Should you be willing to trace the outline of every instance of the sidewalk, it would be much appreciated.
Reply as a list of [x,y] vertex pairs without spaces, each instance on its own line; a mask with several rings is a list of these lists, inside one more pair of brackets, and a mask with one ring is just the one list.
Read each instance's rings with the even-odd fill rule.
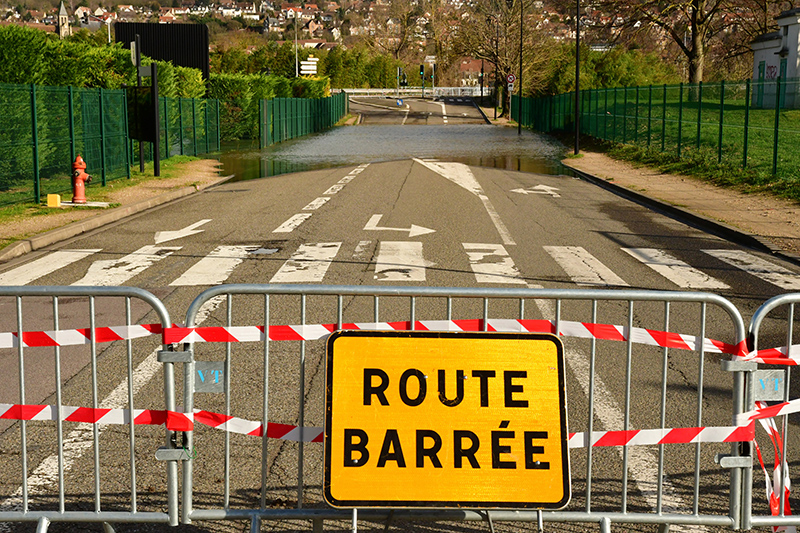
[[662,211],[730,240],[781,256],[786,259],[800,264],[800,204],[765,194],[746,194],[730,189],[717,187],[693,177],[661,173],[655,169],[613,159],[601,153],[583,151],[581,157],[571,157],[562,161],[563,165],[595,177],[593,181],[641,203]]
[[[11,220],[0,222],[0,243],[8,245],[0,249],[0,263],[30,252],[70,238],[143,211],[156,207],[227,181],[234,176],[223,176],[219,161],[204,159],[180,164],[173,173],[175,177],[148,180],[133,186],[126,186],[125,180],[110,182],[104,189],[89,187],[86,192],[88,200],[93,201],[100,193],[115,207],[103,209],[75,208],[71,207],[53,208],[54,213],[42,214],[25,214]],[[71,195],[62,195],[62,200],[69,200]]]

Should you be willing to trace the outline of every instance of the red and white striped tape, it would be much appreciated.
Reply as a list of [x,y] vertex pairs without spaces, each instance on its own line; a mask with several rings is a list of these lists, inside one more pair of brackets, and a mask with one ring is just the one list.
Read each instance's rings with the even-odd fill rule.
[[[442,320],[420,321],[412,322],[346,323],[339,328],[334,324],[308,325],[275,325],[269,327],[269,341],[284,341],[319,340],[337,329],[384,331],[388,330],[457,331],[523,332],[555,333],[555,322],[548,320],[488,319],[485,329],[483,319],[468,320]],[[706,352],[743,355],[742,347],[710,339],[701,339],[697,336],[639,328],[632,328],[629,332],[627,327],[621,326],[568,321],[560,321],[558,334],[562,336],[626,342],[629,338],[633,343],[677,349],[696,350],[702,345]],[[133,339],[161,333],[165,344],[192,342],[254,342],[267,340],[262,326],[208,327],[189,328],[177,326],[162,328],[158,323],[129,326],[94,328],[94,339],[97,343]],[[93,330],[87,329],[53,331],[23,332],[22,337],[24,347],[45,347],[90,344]],[[18,346],[18,333],[0,333],[0,348],[14,348]]]
[[[603,340],[626,341],[630,338],[631,342],[647,345],[688,350],[696,350],[702,344],[706,352],[734,354],[741,354],[741,347],[709,339],[701,339],[697,336],[638,328],[632,328],[629,332],[628,327],[569,321],[560,321],[558,334],[562,336]],[[484,329],[484,320],[441,320],[421,321],[411,322],[352,323],[342,324],[340,329],[351,330],[380,330],[461,331],[520,332],[555,333],[555,322],[549,320],[489,319]],[[164,330],[164,343],[209,342],[247,342],[268,340],[263,326],[241,326],[237,327],[204,327],[190,328],[172,327]],[[337,326],[333,324],[317,325],[270,326],[268,330],[270,341],[295,340],[318,340],[336,330]]]
[[[651,445],[686,443],[735,442],[752,441],[754,433],[754,423],[749,421],[746,425],[729,427],[706,427],[592,432],[590,440],[587,432],[569,433],[569,448]],[[263,436],[263,423],[197,409],[191,414],[160,410],[133,410],[134,424],[161,425],[172,431],[193,431],[194,422],[224,431],[261,437]],[[62,421],[102,424],[130,424],[130,409],[98,409],[61,406]],[[39,405],[0,404],[0,419],[38,421],[46,420],[53,421],[59,419],[57,406]],[[268,422],[266,437],[288,441],[323,442],[323,427],[304,427]]]
[[[255,436],[263,437],[263,423],[206,411],[194,410],[194,421],[224,431]],[[303,427],[267,422],[267,437],[283,440],[299,442],[323,442],[323,429],[318,427]]]
[[[781,499],[783,499],[783,515],[791,515],[791,510],[789,502],[791,487],[788,465],[784,454],[783,439],[773,418],[758,418],[758,420],[770,437],[774,450],[774,467],[771,481],[767,470],[757,441],[753,439],[754,445],[759,462],[765,477],[766,496],[772,516],[777,516],[781,514]],[[779,526],[773,528],[773,532],[784,531],[788,533],[796,533],[796,526]],[[766,413],[770,412],[767,404],[763,402],[756,402],[757,410]],[[783,498],[779,496],[781,492],[781,485],[783,485]]]
[[736,422],[741,425],[745,424],[751,421],[776,417],[793,413],[800,411],[800,399],[796,399],[773,405],[768,405],[762,402],[757,402],[757,408],[751,411],[738,415]]
[[[92,331],[89,327],[84,329],[26,332],[22,332],[22,341],[23,347],[46,347],[90,344],[92,340]],[[94,339],[96,343],[110,342],[120,340],[130,340],[162,333],[163,329],[160,324],[143,324],[138,325],[107,327],[99,327],[94,329]],[[19,344],[19,337],[17,333],[7,333],[0,333],[0,348],[17,348]]]
[[[61,406],[61,420],[71,422],[77,422],[93,424],[131,424],[131,409],[111,409]],[[148,410],[134,409],[133,414],[133,424],[138,425],[165,425],[170,431],[189,431],[193,429],[192,415],[178,412],[162,410]],[[47,420],[52,421],[58,420],[59,414],[58,406],[52,405],[38,405],[0,404],[0,419],[35,421]]]
[[[688,443],[737,442],[750,442],[754,437],[754,421],[742,426],[718,427],[671,428],[661,429],[619,431],[592,432],[591,447],[651,445]],[[569,442],[569,448],[584,448],[588,446],[586,440],[588,433],[570,433]]]
[[778,348],[765,349],[751,352],[741,357],[741,360],[754,362],[763,364],[778,365],[795,366],[800,365],[800,345],[794,345],[792,346],[785,346]]

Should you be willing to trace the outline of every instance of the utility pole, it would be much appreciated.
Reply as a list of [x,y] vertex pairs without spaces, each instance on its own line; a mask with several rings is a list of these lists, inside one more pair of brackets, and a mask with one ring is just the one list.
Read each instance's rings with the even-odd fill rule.
[[522,96],[523,92],[522,90],[523,82],[522,84],[523,61],[523,14],[524,0],[520,0],[520,33],[519,56],[519,74],[518,79],[519,83],[518,102],[518,135],[521,135],[522,126],[521,121]]
[[580,149],[580,99],[579,95],[580,91],[580,0],[576,0],[576,62],[575,85],[575,102],[574,106],[575,110],[575,129],[574,154],[578,156]]

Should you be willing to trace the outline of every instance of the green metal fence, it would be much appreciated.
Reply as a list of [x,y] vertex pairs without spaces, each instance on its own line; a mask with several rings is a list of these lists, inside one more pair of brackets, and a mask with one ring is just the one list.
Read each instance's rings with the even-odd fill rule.
[[40,200],[48,194],[71,190],[71,165],[77,154],[82,156],[95,180],[104,184],[109,180],[129,176],[128,151],[127,110],[125,90],[111,90],[0,84],[0,201],[0,205]]
[[[0,205],[40,201],[49,194],[71,192],[71,166],[77,155],[81,155],[87,165],[87,172],[93,176],[92,186],[106,185],[108,181],[130,176],[130,163],[138,159],[138,142],[129,141],[128,132],[127,99],[125,90],[113,90],[0,84]],[[160,98],[162,158],[178,154],[195,155],[219,150],[219,103],[215,100]],[[151,152],[149,143],[145,156]]]
[[[186,155],[195,156],[220,150],[220,105],[218,99],[201,99],[160,97],[159,101],[160,131],[160,156],[162,160],[177,155]],[[131,161],[138,161],[138,151],[139,141],[131,140]],[[152,143],[144,143],[143,149],[146,161],[152,161]]]
[[348,103],[347,96],[343,91],[329,97],[317,99],[289,98],[276,98],[260,101],[259,110],[259,132],[261,148],[277,143],[328,129],[341,119],[348,111]]
[[[753,169],[781,177],[794,177],[800,167],[800,113],[800,81],[796,79],[689,84],[583,90],[580,95],[581,133],[597,138],[627,144],[633,144],[684,157],[690,154],[715,162]],[[574,131],[574,92],[550,97],[526,98],[512,97],[511,116],[525,126],[541,132]]]

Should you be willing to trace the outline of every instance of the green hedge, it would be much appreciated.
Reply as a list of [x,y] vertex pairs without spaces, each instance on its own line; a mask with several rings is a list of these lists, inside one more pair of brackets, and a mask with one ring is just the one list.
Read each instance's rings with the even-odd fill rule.
[[[96,46],[83,42],[57,40],[53,34],[26,27],[9,25],[0,27],[0,83],[19,84],[33,84],[47,86],[67,86],[86,88],[116,89],[136,85],[136,72],[130,58],[130,52],[119,43],[111,45]],[[160,95],[168,97],[203,97],[205,93],[205,83],[199,70],[183,67],[177,67],[168,62],[158,61]],[[143,64],[150,64],[152,60],[144,57]]]
[[209,83],[208,97],[220,99],[220,119],[221,137],[226,140],[259,139],[258,117],[259,101],[264,99],[298,97],[303,98],[322,98],[330,94],[328,78],[297,78],[289,79],[275,75],[212,74]]

